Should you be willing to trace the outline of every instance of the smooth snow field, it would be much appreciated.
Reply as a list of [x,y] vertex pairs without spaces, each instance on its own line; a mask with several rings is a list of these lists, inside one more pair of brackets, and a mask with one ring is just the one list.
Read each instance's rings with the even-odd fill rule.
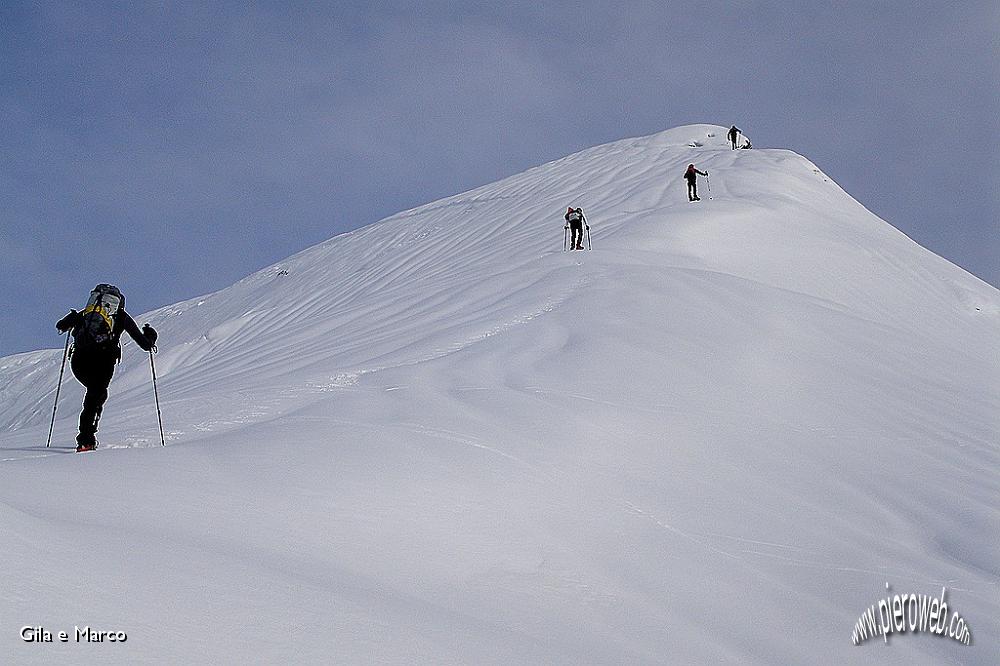
[[[77,455],[73,447],[83,391],[66,368],[51,448],[45,449],[63,348],[55,329],[44,350],[0,359],[0,659],[4,664],[653,664],[997,664],[1000,643],[1000,292],[921,247],[864,208],[808,160],[784,149],[729,150],[723,126],[695,125],[591,148],[492,184],[399,214],[307,249],[221,291],[142,314],[142,303],[127,302],[136,320],[159,329],[156,369],[166,444],[161,447],[148,356],[128,340],[101,423],[97,452]],[[970,645],[919,629],[852,642],[858,617],[892,595],[942,595],[971,632]],[[593,251],[563,252],[563,215],[569,205],[583,207],[591,227]],[[700,202],[688,203],[682,173],[691,161],[711,177],[699,179]],[[126,642],[76,640],[82,628],[127,634]],[[53,640],[24,641],[22,627],[42,627]],[[80,302],[49,314],[53,322],[86,300],[91,284],[80,284]],[[105,277],[129,294],[127,274]]]

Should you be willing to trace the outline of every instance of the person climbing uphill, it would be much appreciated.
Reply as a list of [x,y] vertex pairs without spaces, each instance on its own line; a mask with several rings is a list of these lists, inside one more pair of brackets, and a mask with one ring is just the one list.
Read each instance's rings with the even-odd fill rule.
[[693,163],[688,165],[684,177],[687,181],[687,185],[689,201],[701,201],[697,194],[697,175],[708,176],[708,172],[703,172],[697,169]]
[[570,250],[583,250],[584,228],[586,225],[585,217],[581,208],[568,207],[567,212],[564,217],[566,221],[566,227],[571,231]]
[[734,125],[730,129],[727,135],[731,143],[733,151],[738,149],[738,138],[742,131]]
[[70,355],[72,372],[86,390],[79,422],[79,433],[77,437],[77,452],[91,451],[97,447],[96,433],[116,364],[121,358],[120,338],[123,332],[128,332],[131,338],[146,352],[154,350],[158,334],[148,323],[141,329],[124,309],[125,298],[117,287],[107,284],[99,284],[92,291],[86,307],[81,313],[73,309],[55,325],[60,332],[72,331],[73,345]]

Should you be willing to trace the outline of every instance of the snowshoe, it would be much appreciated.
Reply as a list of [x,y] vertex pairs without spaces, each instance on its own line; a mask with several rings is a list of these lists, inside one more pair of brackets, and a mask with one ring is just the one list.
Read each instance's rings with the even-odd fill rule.
[[81,452],[94,451],[97,447],[97,442],[93,443],[79,443],[76,449],[77,453]]

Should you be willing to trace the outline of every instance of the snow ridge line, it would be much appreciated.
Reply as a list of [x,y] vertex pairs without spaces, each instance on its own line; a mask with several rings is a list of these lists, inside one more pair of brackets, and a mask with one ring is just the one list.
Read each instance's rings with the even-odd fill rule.
[[[437,360],[466,349],[554,311],[571,298],[574,292],[587,286],[600,277],[595,275],[584,275],[577,278],[571,287],[546,299],[540,306],[489,327],[480,332],[455,341],[416,358],[395,363],[343,370],[326,382],[312,381],[304,385],[300,384],[282,387],[272,386],[267,392],[266,399],[254,399],[250,390],[245,393],[247,398],[237,413],[230,412],[224,420],[201,421],[194,426],[199,438],[225,431],[215,429],[219,426],[231,426],[237,430],[278,418],[289,412],[287,405],[293,405],[296,412],[304,408],[303,398],[344,390],[352,390],[359,382],[361,377],[388,370],[410,367]],[[174,431],[166,438],[172,442],[183,441],[183,432]],[[131,446],[118,446],[109,448],[138,448]],[[547,280],[551,278],[546,275],[539,280]],[[168,399],[163,405],[170,404]]]

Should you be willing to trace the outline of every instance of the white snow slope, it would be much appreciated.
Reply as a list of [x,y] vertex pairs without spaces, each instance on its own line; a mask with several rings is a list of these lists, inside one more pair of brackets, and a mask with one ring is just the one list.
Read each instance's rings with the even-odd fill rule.
[[[79,456],[71,450],[82,392],[67,371],[52,448],[44,449],[62,348],[0,358],[0,660],[4,663],[829,663],[995,663],[1000,652],[1000,358],[1000,292],[927,251],[866,210],[806,159],[785,150],[729,151],[722,127],[697,125],[595,147],[481,188],[405,212],[318,245],[216,293],[141,315],[161,331],[156,366],[167,445],[160,447],[147,355],[127,344],[100,427],[101,450]],[[887,594],[941,595],[971,628],[971,646],[924,632],[851,642],[855,621]],[[569,204],[585,208],[592,228],[593,252],[562,252],[562,215]],[[710,172],[712,193],[701,179],[701,202],[688,203],[681,174],[689,161]],[[126,643],[75,642],[74,627],[127,632]],[[28,643],[19,637],[24,625],[53,631],[53,643]],[[107,276],[127,292],[128,276]]]

